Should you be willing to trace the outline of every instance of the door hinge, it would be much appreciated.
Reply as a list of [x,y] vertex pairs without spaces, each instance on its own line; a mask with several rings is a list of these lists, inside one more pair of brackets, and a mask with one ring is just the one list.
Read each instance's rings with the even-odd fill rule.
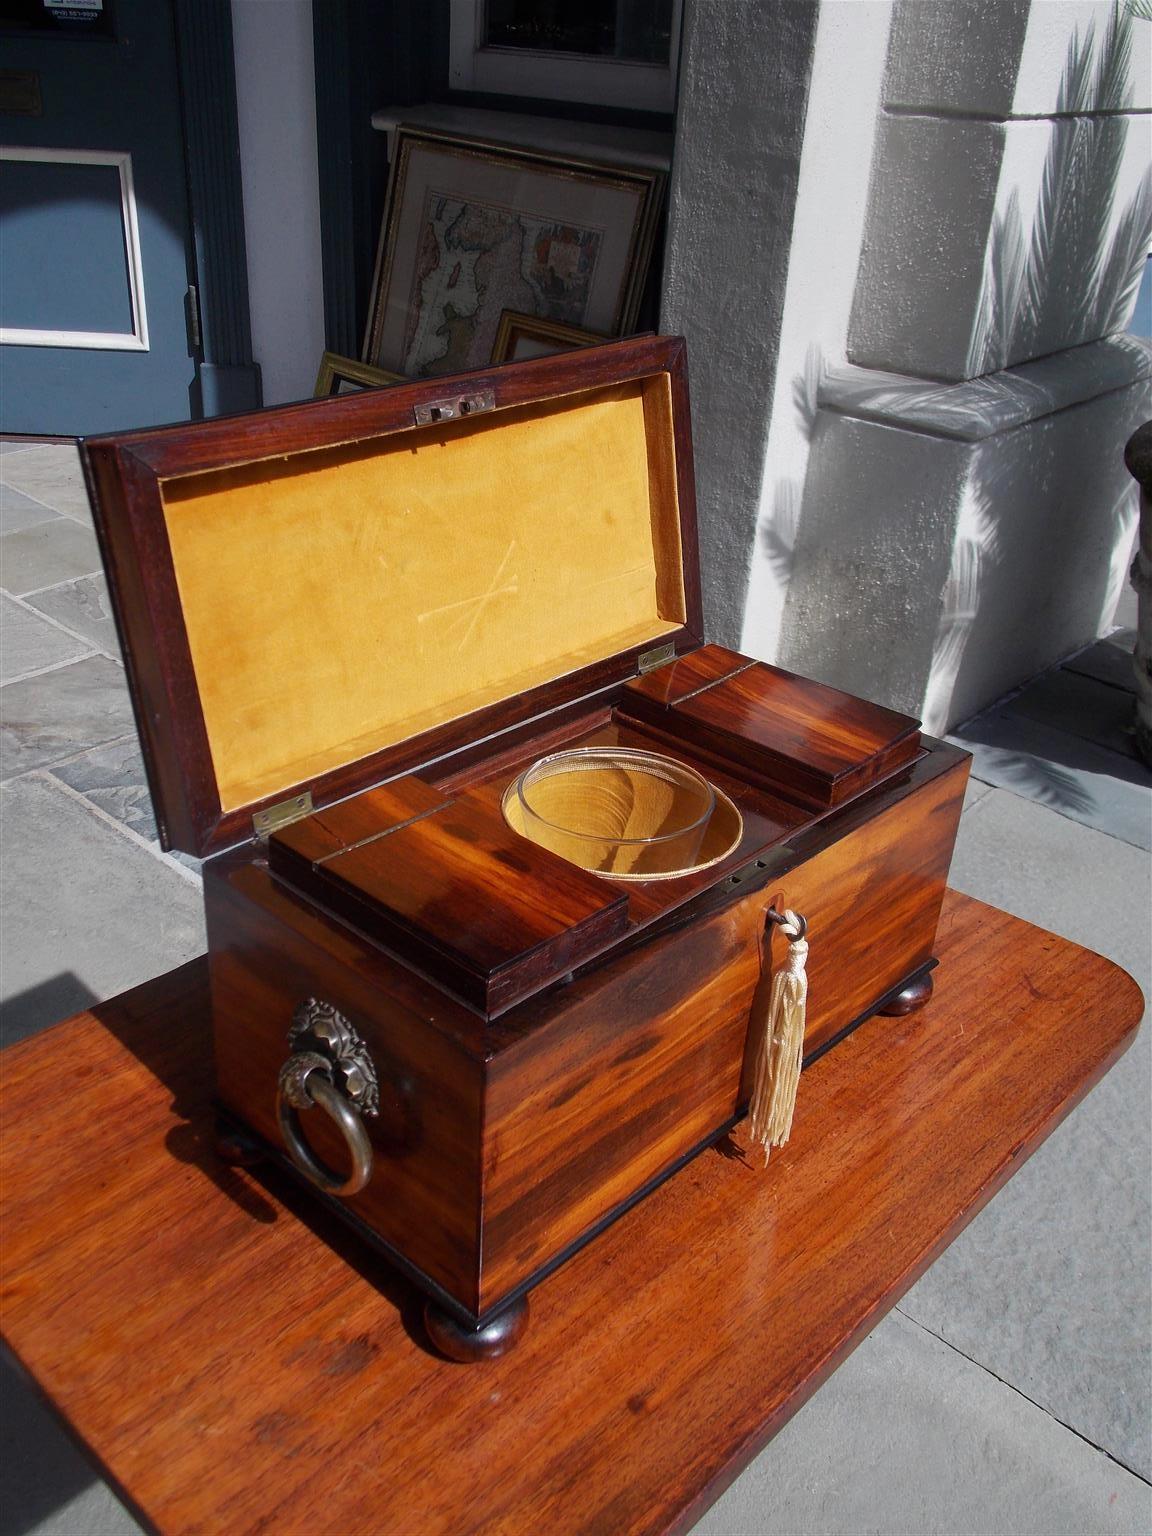
[[313,803],[310,790],[257,812],[253,816],[253,828],[255,837],[258,842],[266,842],[271,833],[282,828],[311,814],[313,810]]
[[675,659],[676,651],[674,643],[669,643],[641,654],[638,659],[638,672],[642,675],[658,668]]
[[41,77],[38,71],[29,70],[1,69],[0,74],[0,112],[16,115],[38,117],[42,115]]
[[198,354],[202,348],[202,337],[198,291],[195,285],[188,285],[184,300],[188,343],[191,354]]

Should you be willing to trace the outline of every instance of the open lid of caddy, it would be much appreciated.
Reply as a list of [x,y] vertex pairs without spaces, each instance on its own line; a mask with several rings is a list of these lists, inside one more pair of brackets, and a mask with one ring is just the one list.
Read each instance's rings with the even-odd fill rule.
[[321,806],[636,675],[641,656],[655,648],[699,646],[702,623],[684,342],[677,338],[640,338],[473,374],[425,381],[199,423],[86,440],[81,448],[164,846],[203,856],[253,837],[256,816],[307,794]]

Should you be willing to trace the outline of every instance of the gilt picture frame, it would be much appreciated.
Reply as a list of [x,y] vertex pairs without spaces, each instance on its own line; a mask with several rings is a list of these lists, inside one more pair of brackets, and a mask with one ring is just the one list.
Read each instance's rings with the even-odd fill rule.
[[401,126],[396,131],[388,197],[380,237],[362,361],[415,379],[485,367],[491,360],[501,317],[506,309],[608,337],[626,334],[634,326],[648,270],[664,186],[662,170],[604,164]]
[[501,315],[490,361],[496,364],[552,355],[573,349],[602,343],[608,338],[587,330],[515,311],[505,310]]
[[331,397],[368,388],[379,387],[405,382],[404,376],[370,366],[357,359],[352,359],[330,351],[325,351],[322,356],[313,392],[313,398]]

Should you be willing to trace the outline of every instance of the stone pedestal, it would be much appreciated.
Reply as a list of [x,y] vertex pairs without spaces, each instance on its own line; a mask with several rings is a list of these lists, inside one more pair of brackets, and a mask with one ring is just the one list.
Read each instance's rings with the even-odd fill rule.
[[923,717],[927,730],[941,733],[1020,681],[1091,640],[1108,620],[1123,581],[1136,516],[1130,483],[1117,448],[1152,409],[1152,346],[1128,337],[1105,340],[972,382],[948,385],[849,367],[830,374],[821,391],[778,653],[780,664]]

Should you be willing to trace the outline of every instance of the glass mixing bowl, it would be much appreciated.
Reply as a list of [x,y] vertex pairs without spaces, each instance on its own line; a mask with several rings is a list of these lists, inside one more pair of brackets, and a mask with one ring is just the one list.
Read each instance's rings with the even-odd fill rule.
[[697,771],[661,755],[633,749],[592,747],[572,749],[544,756],[519,776],[505,795],[505,814],[517,831],[569,861],[591,871],[620,878],[644,879],[684,873],[697,866],[704,837],[717,804],[714,789]]

